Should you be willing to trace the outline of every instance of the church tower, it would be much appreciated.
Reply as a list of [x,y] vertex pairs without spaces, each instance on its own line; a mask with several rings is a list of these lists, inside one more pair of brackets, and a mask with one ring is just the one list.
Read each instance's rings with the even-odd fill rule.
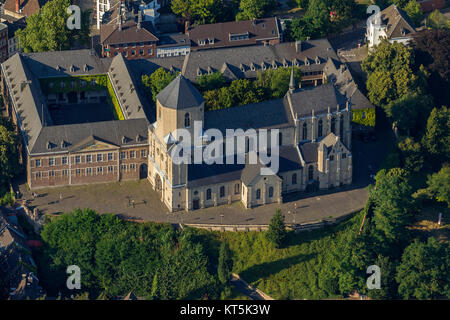
[[177,144],[181,142],[180,132],[177,129],[185,129],[190,133],[192,146],[194,141],[194,121],[204,121],[204,99],[198,90],[186,79],[180,74],[156,96],[156,121],[149,126],[149,173],[150,171],[149,179],[154,189],[161,192],[161,198],[171,211],[180,210],[184,209],[185,201],[185,189],[188,171],[186,163],[178,164],[174,163],[171,154]]

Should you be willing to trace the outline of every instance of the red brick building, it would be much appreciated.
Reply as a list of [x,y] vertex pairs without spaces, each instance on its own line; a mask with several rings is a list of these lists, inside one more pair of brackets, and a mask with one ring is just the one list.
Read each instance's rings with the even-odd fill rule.
[[6,24],[2,23],[0,23],[0,62],[3,62],[8,59],[9,55],[8,50],[8,28]]
[[[121,14],[121,8],[120,7],[114,12],[109,12],[112,16],[109,23],[102,24],[100,27],[100,40],[102,48],[102,57],[114,57],[120,53],[128,59],[143,59],[152,58],[156,56],[156,44],[159,39],[155,34],[152,23],[147,21],[143,21],[140,14],[136,16],[132,15]],[[103,18],[108,19],[106,12]]]

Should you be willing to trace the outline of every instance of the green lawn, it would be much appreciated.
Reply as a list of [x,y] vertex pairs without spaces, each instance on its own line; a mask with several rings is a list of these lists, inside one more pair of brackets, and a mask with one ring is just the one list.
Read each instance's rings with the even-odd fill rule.
[[350,219],[335,226],[309,232],[303,232],[296,234],[290,231],[284,248],[276,249],[267,241],[263,232],[228,232],[224,234],[229,243],[234,255],[234,272],[239,274],[246,281],[276,299],[317,299],[330,298],[323,291],[318,288],[318,274],[325,261],[326,254],[336,243],[345,231],[352,230],[357,233],[362,220],[362,215],[360,212]]

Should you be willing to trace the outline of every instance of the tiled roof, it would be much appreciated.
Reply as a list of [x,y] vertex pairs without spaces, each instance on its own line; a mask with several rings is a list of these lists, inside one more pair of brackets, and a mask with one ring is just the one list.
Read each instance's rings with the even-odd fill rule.
[[[240,46],[251,45],[256,44],[257,41],[275,39],[279,39],[280,37],[277,18],[269,18],[241,21],[235,21],[211,24],[204,24],[190,27],[187,32],[187,34],[192,41],[192,47],[197,50],[204,49]],[[232,40],[232,36],[240,36],[246,38],[239,40]],[[199,41],[205,41],[205,45],[200,45]]]
[[[43,5],[48,1],[44,0],[19,0],[19,7],[21,10],[21,12],[19,12],[25,16],[30,16],[33,14],[38,12],[41,7],[42,9]],[[16,11],[16,0],[6,0],[5,3],[4,7],[5,11],[17,12]]]
[[136,21],[130,20],[132,21],[127,21],[122,24],[122,30],[119,29],[117,24],[105,24],[101,25],[100,36],[100,42],[103,44],[118,44],[143,42],[154,41],[158,41],[158,37],[156,36],[151,22],[147,21],[141,21],[141,28],[138,28]]
[[[382,10],[379,14],[381,21],[381,26],[386,25],[386,34],[388,38],[400,38],[411,34],[416,32],[414,26],[406,12],[399,8],[394,4]],[[377,19],[378,15],[375,15],[372,20]]]
[[306,164],[310,163],[314,163],[317,162],[318,158],[318,149],[317,149],[319,144],[316,142],[306,142],[308,143],[299,144],[299,149],[301,153],[302,158],[305,162]]

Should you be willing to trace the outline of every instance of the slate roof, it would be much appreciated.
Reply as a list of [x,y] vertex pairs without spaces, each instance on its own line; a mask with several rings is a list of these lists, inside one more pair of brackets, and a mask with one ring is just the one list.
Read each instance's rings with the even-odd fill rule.
[[190,164],[188,167],[188,188],[196,187],[221,183],[240,179],[242,171],[246,164],[237,164],[236,162],[233,164],[226,164],[224,161],[224,164],[213,164],[209,165],[205,163],[199,164]]
[[373,104],[369,101],[363,93],[359,90],[358,86],[354,80],[350,70],[345,63],[329,59],[326,64],[324,71],[327,77],[328,82],[332,83],[338,90],[338,91],[348,99],[352,108],[356,110],[364,108],[374,108]]
[[[38,138],[31,151],[31,154],[66,152],[73,150],[86,144],[96,138],[100,140],[114,145],[123,147],[137,145],[146,144],[148,140],[148,121],[145,119],[131,119],[127,120],[122,120],[75,124],[43,127]],[[46,148],[50,142],[51,149]]]
[[114,57],[108,70],[111,83],[113,84],[115,93],[117,98],[121,104],[123,113],[126,119],[146,118],[146,113],[142,101],[143,98],[137,89],[140,83],[130,71],[128,60],[121,55],[118,55]]
[[163,106],[175,109],[183,109],[201,105],[204,101],[204,99],[198,90],[193,86],[191,82],[186,79],[180,74],[156,96],[156,97]]
[[313,108],[314,109],[315,114],[327,113],[330,106],[330,112],[335,112],[339,104],[339,110],[343,110],[345,107],[346,99],[332,84],[328,83],[323,85],[298,89],[291,94],[291,98],[293,110],[299,117],[306,116],[311,116]]
[[380,16],[381,20],[381,25],[386,27],[386,34],[388,38],[401,38],[416,32],[414,26],[406,12],[399,8],[394,4],[381,11],[378,15],[373,17],[372,20],[373,20]]
[[31,53],[26,54],[22,54],[23,57],[31,71],[37,78],[42,78],[68,76],[91,75],[103,74],[107,73],[110,64],[113,59],[100,59],[95,53],[88,49],[83,49],[79,50],[69,50]]
[[338,141],[338,135],[337,137],[334,133],[330,133],[320,141],[318,146],[319,150],[321,147],[322,149],[324,145],[327,151],[327,155],[331,152],[332,148]]
[[52,125],[52,121],[45,104],[45,100],[41,93],[41,90],[39,82],[25,62],[26,58],[20,54],[17,53],[6,61],[2,63],[2,72],[5,78],[7,84],[10,89],[11,98],[15,109],[20,115],[19,125],[26,145],[31,149],[35,142],[44,124],[47,125]]
[[297,146],[293,145],[295,146],[281,146],[279,150],[279,172],[285,172],[290,171],[297,170],[302,168],[302,165],[299,151]]
[[294,126],[294,123],[289,108],[287,100],[283,98],[234,107],[205,112],[204,116],[205,120],[205,128],[215,128],[221,130],[224,134],[227,129],[241,129],[246,130],[250,128],[257,129],[268,128],[266,129]]
[[[253,45],[262,40],[280,39],[280,36],[277,18],[273,17],[271,18],[267,18],[243,21],[235,21],[219,23],[198,25],[190,27],[187,31],[187,34],[192,41],[192,46],[193,50],[200,50],[205,49],[238,46]],[[240,40],[230,40],[231,35],[243,35],[248,33],[248,39]],[[206,40],[205,45],[199,45],[199,40]],[[214,43],[210,44],[208,39],[213,39]]]
[[159,37],[159,41],[157,45],[157,48],[178,47],[183,47],[185,46],[190,47],[191,45],[191,41],[187,35],[182,33],[178,33],[176,34],[168,34],[160,35]]
[[[223,69],[225,65],[233,74],[239,78],[255,78],[258,71],[262,70],[263,62],[268,70],[274,62],[278,68],[283,67],[290,67],[294,64],[299,65],[304,72],[322,71],[329,57],[338,60],[337,56],[331,45],[327,39],[320,39],[301,42],[301,50],[297,51],[295,42],[286,42],[275,45],[238,47],[213,50],[191,51],[185,58],[182,69],[182,74],[188,79],[194,82],[198,79],[198,69],[203,74],[207,74],[208,70],[219,71]],[[316,56],[320,63],[316,64]],[[252,63],[256,70],[251,69]]]
[[319,144],[316,142],[306,142],[308,143],[299,144],[299,148],[301,155],[302,159],[304,160],[306,164],[310,163],[314,163],[317,162],[318,158],[318,149],[317,149]]

